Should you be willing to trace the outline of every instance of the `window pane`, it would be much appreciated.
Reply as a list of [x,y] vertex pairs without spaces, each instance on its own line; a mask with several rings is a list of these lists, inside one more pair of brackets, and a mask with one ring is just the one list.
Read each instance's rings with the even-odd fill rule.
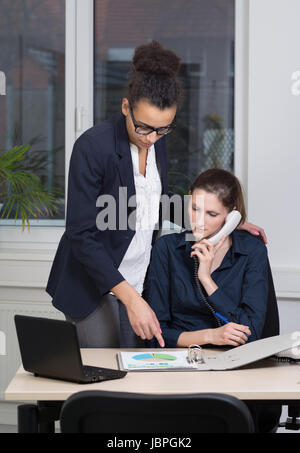
[[[23,168],[34,173],[39,176],[46,191],[55,193],[56,199],[60,201],[58,213],[53,216],[44,216],[40,219],[64,219],[65,166],[65,6],[65,0],[0,0],[0,70],[6,74],[6,96],[0,96],[0,153],[17,145],[31,145],[22,164]],[[14,207],[10,218],[14,217],[15,211]]]
[[151,2],[142,0],[109,0],[95,0],[95,74],[94,89],[95,109],[94,116],[96,124],[101,122],[120,109],[131,61],[135,47],[155,39],[176,52],[183,59],[180,75],[184,89],[184,98],[183,105],[177,117],[177,129],[167,136],[168,149],[169,189],[175,193],[185,193],[196,175],[204,169],[215,167],[233,170],[234,148],[233,119],[234,87],[234,0],[200,0],[196,1],[152,0]]

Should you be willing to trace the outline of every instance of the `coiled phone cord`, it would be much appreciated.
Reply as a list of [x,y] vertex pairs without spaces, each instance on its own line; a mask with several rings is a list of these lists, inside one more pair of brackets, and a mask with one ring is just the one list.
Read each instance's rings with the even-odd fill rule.
[[220,328],[222,326],[221,322],[217,316],[215,315],[215,311],[214,309],[207,300],[202,290],[198,275],[199,264],[198,257],[194,255],[192,258],[193,258],[194,262],[194,279],[200,295],[203,302],[208,309],[211,314],[214,318]]

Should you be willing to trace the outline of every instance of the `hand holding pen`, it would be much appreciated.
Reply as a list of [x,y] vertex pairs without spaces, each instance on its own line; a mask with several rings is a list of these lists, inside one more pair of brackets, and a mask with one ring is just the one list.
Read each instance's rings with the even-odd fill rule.
[[220,345],[224,345],[239,346],[244,344],[247,342],[248,338],[251,334],[249,327],[231,322],[230,322],[223,316],[216,312],[215,315],[225,323],[222,327],[211,329],[212,340],[211,344]]

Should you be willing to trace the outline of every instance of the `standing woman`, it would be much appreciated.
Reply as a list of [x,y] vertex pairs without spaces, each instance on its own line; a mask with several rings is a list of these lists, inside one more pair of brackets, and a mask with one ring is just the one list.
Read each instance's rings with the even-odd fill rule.
[[[162,194],[167,194],[167,166],[165,136],[174,129],[176,113],[181,93],[180,85],[177,75],[181,59],[173,52],[164,48],[155,41],[137,48],[134,55],[127,96],[122,102],[122,111],[107,121],[91,128],[81,135],[75,143],[70,161],[66,229],[60,241],[50,274],[46,290],[53,299],[53,305],[65,314],[66,319],[76,323],[80,347],[135,347],[140,345],[142,340],[156,338],[161,347],[165,346],[157,316],[142,296],[144,280],[150,260],[151,247],[156,237],[155,225],[160,218],[159,199]],[[116,225],[104,230],[98,228],[97,218],[106,207],[102,205],[101,196],[111,196],[115,202]],[[136,217],[134,228],[128,223],[135,211]],[[255,226],[248,224],[244,228],[258,230]],[[131,202],[136,194],[136,204]],[[144,222],[146,217],[149,221],[146,227]],[[125,192],[118,189],[125,188]]]
[[[153,311],[142,297],[143,284],[150,258],[151,247],[155,237],[154,227],[159,215],[159,202],[161,194],[167,194],[167,165],[164,135],[172,131],[180,95],[180,85],[176,76],[180,65],[180,59],[172,51],[164,49],[158,42],[137,47],[133,60],[133,70],[130,76],[127,97],[122,100],[122,112],[105,122],[93,127],[80,136],[75,143],[70,163],[66,228],[58,247],[46,290],[53,297],[53,305],[65,314],[66,319],[76,322],[80,347],[133,347],[139,344],[139,339],[150,339],[156,337],[160,345],[164,345],[159,324]],[[102,195],[111,195],[116,203],[116,228],[102,231],[97,228],[96,219],[101,209],[97,200]],[[135,230],[128,225],[128,218],[136,208]],[[146,212],[153,224],[143,229]],[[120,187],[126,188],[127,199],[121,199]],[[136,207],[129,201],[136,194]],[[124,224],[124,215],[126,226],[118,230],[118,223]],[[126,212],[120,206],[126,204]]]

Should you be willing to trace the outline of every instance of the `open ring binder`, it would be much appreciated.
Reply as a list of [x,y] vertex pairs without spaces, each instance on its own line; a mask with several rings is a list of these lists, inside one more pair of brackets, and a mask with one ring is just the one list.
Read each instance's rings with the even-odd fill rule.
[[300,332],[294,332],[289,334],[280,335],[259,340],[222,352],[204,351],[199,345],[195,344],[190,345],[187,350],[178,350],[174,349],[168,350],[164,349],[137,351],[122,351],[117,354],[120,369],[127,371],[197,371],[220,370],[226,370],[235,369],[272,356],[278,353],[295,347],[299,345]]
[[204,354],[202,349],[201,346],[200,346],[196,344],[193,344],[188,347],[188,352],[187,359],[188,363],[192,364],[196,364],[203,363],[205,362],[204,358]]

